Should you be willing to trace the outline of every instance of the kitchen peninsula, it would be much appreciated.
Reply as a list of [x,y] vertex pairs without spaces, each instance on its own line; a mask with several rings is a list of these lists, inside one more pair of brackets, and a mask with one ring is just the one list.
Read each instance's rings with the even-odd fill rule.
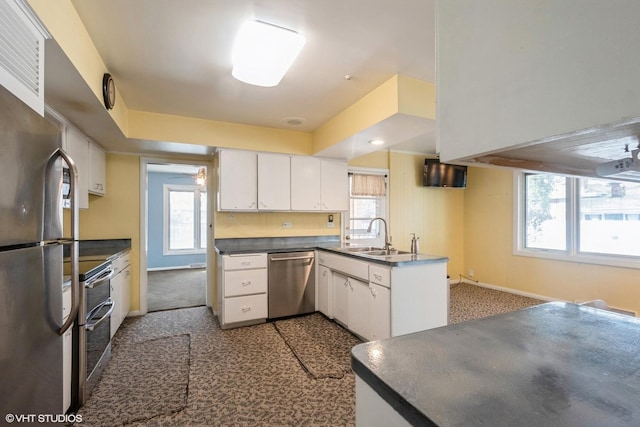
[[640,424],[640,378],[637,373],[637,349],[640,342],[640,319],[569,303],[553,302],[514,312],[404,336],[358,345],[352,349],[352,367],[356,375],[356,424],[362,426],[415,425],[433,426],[502,425],[536,426],[623,425],[635,426]]

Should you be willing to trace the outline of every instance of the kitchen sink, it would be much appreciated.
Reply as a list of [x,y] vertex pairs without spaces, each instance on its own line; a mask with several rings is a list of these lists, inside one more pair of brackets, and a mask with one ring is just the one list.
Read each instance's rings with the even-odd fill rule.
[[410,254],[410,252],[405,251],[393,250],[387,251],[383,249],[378,249],[380,250],[374,250],[363,252],[363,254],[374,256],[388,256],[399,255]]
[[375,247],[367,246],[355,246],[351,247],[346,247],[341,249],[347,252],[359,252],[357,253],[376,251],[384,251],[384,249]]

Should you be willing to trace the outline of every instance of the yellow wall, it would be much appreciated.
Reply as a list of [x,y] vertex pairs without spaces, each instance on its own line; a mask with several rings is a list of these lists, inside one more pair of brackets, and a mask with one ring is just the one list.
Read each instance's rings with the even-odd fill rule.
[[140,211],[139,206],[140,194],[139,190],[140,174],[140,161],[138,156],[122,155],[107,153],[106,160],[106,196],[90,196],[89,209],[80,211],[80,239],[98,239],[131,238],[131,267],[132,271],[131,292],[131,310],[139,310],[140,234]]
[[415,233],[420,239],[421,252],[449,257],[448,272],[452,277],[462,273],[463,263],[463,231],[464,190],[426,188],[421,185],[425,155],[416,155],[393,152],[380,151],[350,161],[349,166],[384,168],[389,170],[389,232],[393,239],[393,246],[401,250],[410,250],[410,233]]
[[474,278],[480,282],[567,301],[601,299],[605,300],[610,306],[640,312],[640,292],[637,269],[620,268],[518,256],[513,255],[513,172],[505,169],[481,168],[468,168],[468,187],[465,191],[464,210],[464,228],[465,234],[464,255],[465,275],[468,269],[474,269]]

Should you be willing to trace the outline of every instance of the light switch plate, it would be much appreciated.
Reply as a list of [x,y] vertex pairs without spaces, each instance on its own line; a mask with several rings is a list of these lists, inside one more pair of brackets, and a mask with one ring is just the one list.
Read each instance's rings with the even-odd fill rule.
[[290,228],[292,227],[292,223],[290,222],[283,222],[282,224],[282,228]]

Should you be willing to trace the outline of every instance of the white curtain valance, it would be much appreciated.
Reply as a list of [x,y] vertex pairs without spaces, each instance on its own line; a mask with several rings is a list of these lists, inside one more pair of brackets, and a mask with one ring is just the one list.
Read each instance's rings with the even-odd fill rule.
[[352,178],[351,194],[354,196],[386,196],[386,183],[384,175],[358,174],[353,173]]

